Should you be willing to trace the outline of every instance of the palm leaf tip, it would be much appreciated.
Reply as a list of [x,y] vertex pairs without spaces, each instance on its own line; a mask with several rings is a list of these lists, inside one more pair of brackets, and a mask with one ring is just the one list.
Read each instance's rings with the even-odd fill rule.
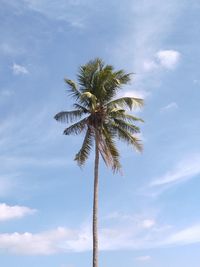
[[80,167],[84,165],[85,161],[88,159],[90,152],[92,148],[93,142],[93,134],[90,128],[88,128],[86,134],[81,148],[77,154],[76,155],[74,159],[76,162],[77,160],[77,162]]
[[58,115],[57,113],[54,117],[54,119],[58,121]]

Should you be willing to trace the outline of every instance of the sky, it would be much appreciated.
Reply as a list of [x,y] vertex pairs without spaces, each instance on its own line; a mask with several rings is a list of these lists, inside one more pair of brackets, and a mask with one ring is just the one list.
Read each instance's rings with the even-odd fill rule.
[[71,109],[72,101],[68,98],[64,81],[65,77],[75,80],[79,66],[97,57],[119,69],[134,73],[132,82],[120,92],[120,96],[135,96],[144,98],[146,104],[142,110],[135,110],[135,114],[144,119],[145,123],[141,125],[141,138],[145,149],[141,155],[123,144],[119,143],[123,173],[115,175],[101,163],[100,169],[99,216],[100,253],[100,266],[115,267],[138,267],[142,266],[155,267],[199,267],[200,257],[200,193],[200,111],[199,107],[200,91],[199,49],[200,43],[200,3],[196,0],[158,0],[104,0],[100,1],[94,0],[0,0],[0,32],[1,36],[0,47],[0,243],[0,254],[1,262],[4,267],[45,267],[84,267],[91,266],[91,228],[94,153],[81,170],[73,160],[82,142],[82,136],[70,137],[62,135],[65,125],[57,123],[53,118],[59,111]]

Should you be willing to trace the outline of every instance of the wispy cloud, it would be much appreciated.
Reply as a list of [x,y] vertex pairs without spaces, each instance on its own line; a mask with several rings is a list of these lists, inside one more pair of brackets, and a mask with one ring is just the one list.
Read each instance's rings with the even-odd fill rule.
[[[185,5],[184,0],[181,4],[177,1],[170,0],[165,2],[160,5],[159,0],[149,0],[148,3],[145,1],[136,0],[129,9],[132,14],[132,21],[129,22],[131,26],[127,31],[127,37],[123,36],[122,42],[119,46],[120,52],[120,57],[125,57],[128,62],[132,61],[132,66],[134,71],[138,72],[142,71],[144,61],[162,49],[163,43],[166,37],[170,35],[174,28],[174,24],[178,18],[182,11]],[[126,51],[123,54],[122,51]],[[164,55],[161,53],[161,57]],[[119,52],[118,55],[119,58]]]
[[4,175],[1,174],[0,177],[0,197],[4,197],[8,195],[15,189],[16,185],[16,177],[18,177],[18,174],[14,173],[9,175],[8,174]]
[[8,156],[0,156],[0,159],[5,168],[8,167],[16,168],[17,167],[28,166],[47,167],[54,167],[65,166],[70,162],[65,158],[46,158],[38,157],[38,155],[34,157],[28,157],[18,156],[14,157]]
[[[108,228],[101,228],[99,232],[100,238],[100,250],[106,251],[115,250],[141,250],[153,248],[172,246],[177,246],[195,243],[200,243],[200,224],[196,224],[182,229],[181,230],[163,226],[157,226],[150,229],[140,229],[134,225],[127,224],[122,227],[116,226]],[[74,229],[62,227],[52,230],[44,232],[36,233],[27,232],[23,233],[4,233],[0,234],[0,250],[15,254],[36,255],[48,255],[58,253],[91,251],[92,247],[92,240],[91,227],[87,225],[78,229]],[[139,261],[147,261],[151,259],[150,255],[145,255],[134,258]]]
[[0,221],[5,221],[7,220],[21,218],[27,215],[29,215],[34,213],[37,211],[34,209],[32,209],[28,207],[22,206],[10,206],[4,203],[0,203]]
[[145,262],[151,260],[151,256],[147,255],[143,256],[140,256],[135,258],[135,260]]
[[151,228],[156,224],[155,220],[151,219],[146,219],[141,222],[143,223],[141,223],[143,228],[147,229]]
[[9,96],[13,95],[13,91],[6,89],[0,91],[0,96],[5,97],[11,97]]
[[24,74],[28,74],[29,72],[27,68],[25,66],[14,63],[13,62],[12,71],[13,69],[13,74],[17,75]]
[[156,0],[142,1],[136,0],[130,8],[129,11],[130,12],[129,17],[133,17],[129,24],[131,26],[127,28],[127,32],[121,38],[121,42],[117,42],[116,49],[111,48],[111,51],[114,55],[114,60],[123,66],[125,61],[128,66],[128,68],[136,72],[134,87],[149,94],[157,87],[160,87],[161,81],[160,73],[161,75],[164,70],[171,70],[176,68],[181,56],[180,52],[173,49],[173,47],[169,49],[165,49],[164,40],[174,31],[174,25],[178,19],[184,8],[186,3],[184,0],[181,4],[177,1],[170,0],[165,2],[160,5],[160,1]]
[[0,45],[0,54],[8,55],[10,56],[14,56],[24,53],[24,48],[22,48],[17,44],[16,46],[17,41],[11,39],[13,38],[10,38],[11,40],[7,40],[6,42],[2,42]]
[[165,243],[168,244],[179,245],[183,245],[195,243],[199,243],[200,241],[200,224],[195,224],[197,225],[193,225],[182,230],[176,232],[169,236],[170,237],[166,239]]
[[196,155],[191,155],[187,158],[178,162],[178,164],[170,171],[158,178],[154,179],[152,183],[151,182],[151,186],[160,186],[172,184],[179,182],[182,182],[188,179],[190,179],[200,174],[200,155],[198,154],[194,154]]
[[[95,6],[93,2],[90,0],[86,0],[82,1],[78,0],[71,1],[60,0],[58,5],[57,1],[53,0],[54,1],[46,0],[41,1],[39,0],[26,0],[24,1],[27,7],[28,8],[45,16],[52,19],[65,21],[68,23],[73,27],[78,28],[80,29],[85,28],[87,19],[91,12],[88,12],[88,6],[90,10],[91,11],[92,6]],[[98,2],[95,3],[98,4]]]
[[165,106],[160,109],[161,112],[166,112],[172,110],[178,109],[178,104],[176,102],[173,102],[169,103],[169,104]]

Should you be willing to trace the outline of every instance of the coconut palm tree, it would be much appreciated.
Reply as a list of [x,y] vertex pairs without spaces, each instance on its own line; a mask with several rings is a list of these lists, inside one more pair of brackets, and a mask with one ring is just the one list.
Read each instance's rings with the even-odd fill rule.
[[94,173],[93,212],[93,267],[98,267],[98,182],[99,178],[98,173],[100,155],[107,166],[111,167],[114,172],[119,171],[121,167],[118,150],[116,146],[116,139],[120,139],[133,147],[138,151],[142,151],[142,145],[136,134],[140,132],[140,128],[134,124],[142,119],[136,117],[131,114],[127,114],[127,109],[137,108],[143,106],[143,99],[132,97],[124,97],[116,98],[122,86],[127,84],[130,80],[131,73],[126,74],[123,70],[115,71],[112,65],[105,65],[101,59],[97,58],[80,67],[78,74],[78,85],[71,80],[65,79],[68,89],[69,95],[74,98],[73,111],[62,111],[55,115],[55,120],[66,123],[73,123],[63,131],[65,135],[73,135],[85,134],[82,146],[74,158],[80,166],[84,165],[94,144],[95,150]]

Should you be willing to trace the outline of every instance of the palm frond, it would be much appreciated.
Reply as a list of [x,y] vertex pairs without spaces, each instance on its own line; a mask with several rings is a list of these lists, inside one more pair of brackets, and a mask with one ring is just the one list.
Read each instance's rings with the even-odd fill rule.
[[117,149],[116,145],[114,141],[114,137],[115,137],[105,124],[104,124],[102,133],[103,133],[101,142],[100,143],[100,152],[103,159],[106,165],[110,166],[113,170],[115,172],[119,171],[121,169],[121,165],[119,159],[119,153]]
[[63,133],[65,135],[70,135],[72,134],[77,135],[81,133],[85,128],[86,130],[88,119],[88,117],[85,118],[78,122],[66,128]]
[[144,103],[143,99],[139,98],[129,97],[121,97],[123,98],[119,98],[112,101],[108,103],[107,104],[108,107],[114,107],[112,108],[118,107],[122,107],[120,108],[127,107],[131,110],[133,109],[131,108],[139,108],[137,107],[141,108],[142,107]]
[[89,113],[89,110],[85,107],[84,106],[77,103],[75,103],[73,104],[74,108],[75,108],[84,112],[85,113]]
[[77,153],[75,157],[75,161],[77,161],[79,166],[85,165],[84,164],[86,160],[87,160],[93,144],[93,140],[94,138],[92,130],[88,127],[83,143],[81,148],[78,153]]
[[140,128],[135,125],[132,124],[120,119],[114,119],[115,124],[124,130],[130,133],[131,134],[140,133]]
[[126,114],[124,114],[119,115],[118,113],[118,117],[122,119],[127,120],[129,122],[133,122],[137,121],[144,122],[144,120],[142,119],[129,114],[124,113]]
[[64,111],[57,113],[54,117],[57,121],[69,123],[69,122],[73,122],[74,120],[79,119],[84,115],[84,111],[82,110],[73,110],[71,111]]
[[74,81],[73,81],[69,79],[65,78],[64,80],[65,82],[68,86],[69,95],[70,95],[76,99],[77,100],[80,98],[81,94],[81,93],[78,89]]
[[136,150],[140,152],[143,150],[143,147],[141,143],[141,140],[140,140],[135,136],[131,134],[127,131],[123,129],[114,123],[112,123],[112,128],[117,134],[120,140],[124,141],[128,144],[129,144],[133,145]]
[[142,119],[129,114],[127,114],[125,110],[120,108],[112,108],[112,109],[108,111],[108,113],[109,117],[114,119],[114,118],[118,119],[122,119],[127,121],[129,122],[133,122],[137,121],[144,122],[144,120]]
[[132,73],[125,73],[124,70],[121,70],[114,72],[115,76],[118,81],[118,84],[121,86],[127,84],[129,81],[130,83]]

